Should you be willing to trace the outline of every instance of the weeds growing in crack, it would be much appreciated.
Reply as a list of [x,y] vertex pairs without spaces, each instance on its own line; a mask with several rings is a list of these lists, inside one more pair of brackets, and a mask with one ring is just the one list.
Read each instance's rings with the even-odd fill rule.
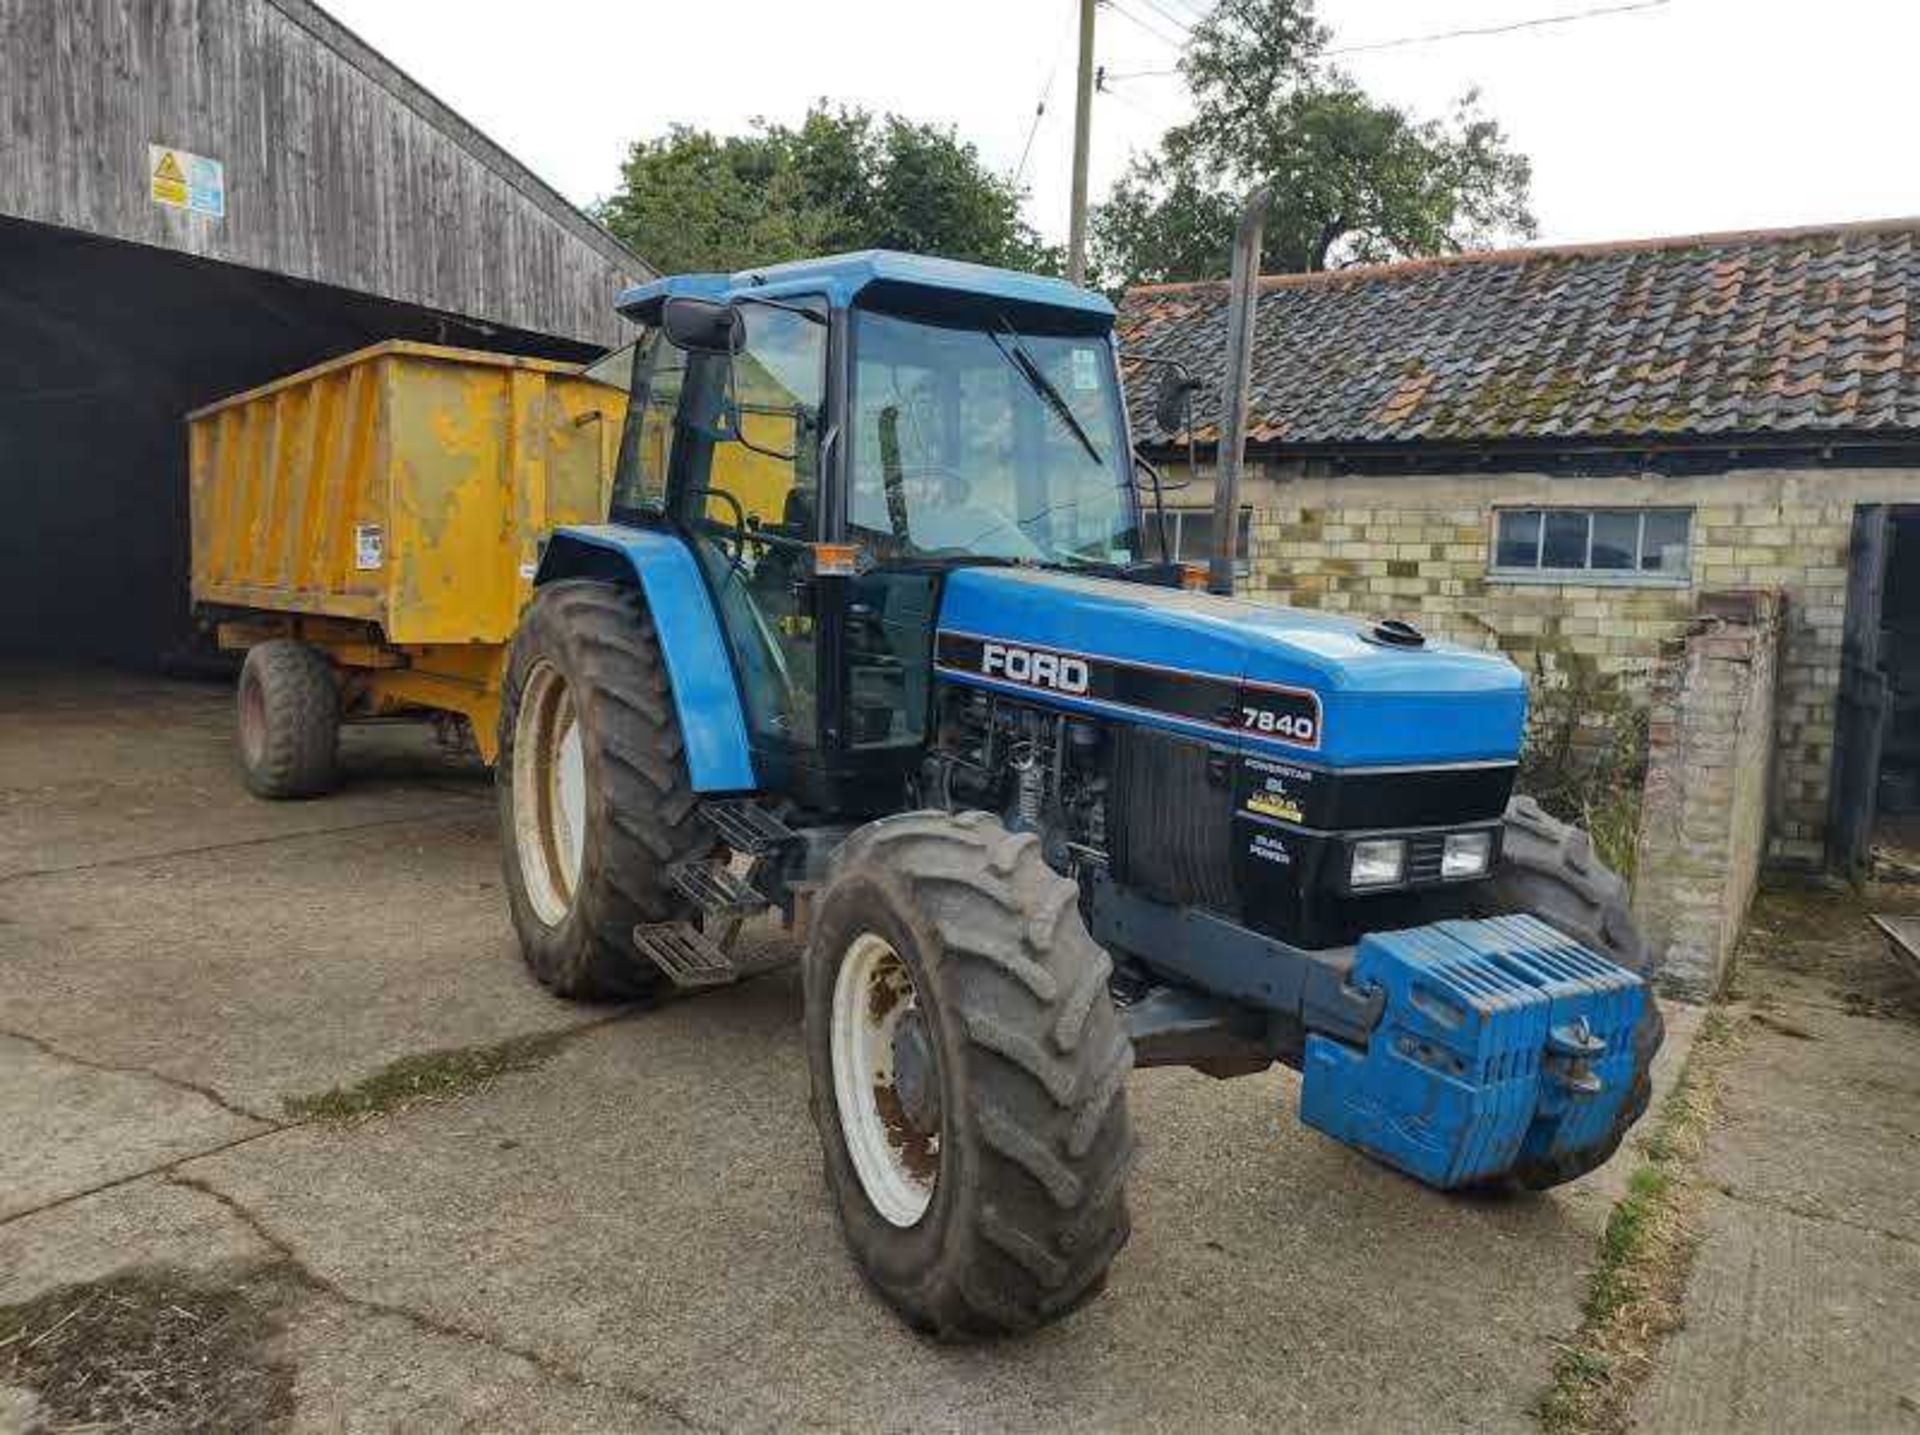
[[496,1044],[421,1053],[403,1057],[360,1082],[286,1100],[285,1109],[291,1119],[343,1123],[364,1119],[417,1105],[448,1100],[489,1083],[499,1075],[538,1068],[555,1055],[575,1032],[565,1031],[513,1038]]
[[1598,1263],[1592,1274],[1579,1331],[1559,1348],[1549,1389],[1538,1407],[1540,1422],[1549,1435],[1616,1435],[1629,1425],[1631,1400],[1650,1370],[1659,1343],[1678,1326],[1686,1284],[1698,1243],[1695,1215],[1703,1189],[1697,1168],[1715,1102],[1720,1074],[1737,1045],[1738,1031],[1726,1013],[1716,1009],[1706,1015],[1680,1078],[1663,1103],[1654,1130],[1639,1143],[1643,1159],[1629,1179],[1626,1194],[1614,1205],[1601,1240]]

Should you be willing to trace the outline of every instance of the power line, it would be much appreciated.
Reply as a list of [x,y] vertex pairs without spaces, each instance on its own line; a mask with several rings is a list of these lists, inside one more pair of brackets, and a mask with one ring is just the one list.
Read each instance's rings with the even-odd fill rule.
[[1101,0],[1105,5],[1146,33],[1177,50],[1184,48],[1186,42],[1184,38],[1169,36],[1160,28],[1127,9],[1116,0]]
[[1172,25],[1178,34],[1190,37],[1191,22],[1172,12],[1157,0],[1139,0],[1139,2],[1161,19]]
[[1066,45],[1072,38],[1074,31],[1070,28],[1056,49],[1038,98],[1019,161],[1014,172],[1012,183],[1017,187],[1022,179],[1047,107]]
[[[1666,7],[1673,0],[1635,0],[1635,2],[1560,13],[1496,25],[1464,28],[1333,48],[1320,53],[1326,58],[1365,53],[1463,38],[1496,36],[1532,29]],[[1110,81],[1170,77],[1181,73],[1177,67],[1127,72],[1109,72],[1106,77]]]
[[1495,36],[1530,29],[1664,7],[1672,0],[1634,0],[1634,2],[1561,13],[1496,25],[1458,29],[1335,48],[1322,52],[1326,57],[1372,52],[1418,44],[1464,38]]

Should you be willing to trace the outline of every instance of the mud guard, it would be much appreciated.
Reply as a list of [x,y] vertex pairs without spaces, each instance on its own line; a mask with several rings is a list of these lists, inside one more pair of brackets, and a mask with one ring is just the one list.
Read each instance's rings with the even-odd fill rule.
[[684,744],[693,789],[702,793],[751,791],[756,788],[745,716],[719,619],[693,554],[683,540],[666,532],[620,525],[585,525],[556,528],[547,545],[535,580],[536,586],[566,578],[596,578],[640,587],[657,632]]

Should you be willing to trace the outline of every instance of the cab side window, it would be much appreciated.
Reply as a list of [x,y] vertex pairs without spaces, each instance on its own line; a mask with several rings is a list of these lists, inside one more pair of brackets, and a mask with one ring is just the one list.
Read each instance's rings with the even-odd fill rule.
[[[664,510],[668,475],[676,440],[676,418],[685,386],[688,355],[668,344],[658,332],[650,330],[636,343],[593,366],[586,375],[607,382],[623,382],[631,397],[624,420],[612,496],[614,512],[658,513]],[[614,368],[623,358],[627,373],[622,377]]]

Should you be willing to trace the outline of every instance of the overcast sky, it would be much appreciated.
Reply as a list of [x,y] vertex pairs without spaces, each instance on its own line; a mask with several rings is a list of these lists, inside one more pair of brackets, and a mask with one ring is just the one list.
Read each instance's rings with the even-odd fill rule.
[[[1436,41],[1341,58],[1369,90],[1424,115],[1441,113],[1470,85],[1534,164],[1534,205],[1545,241],[1606,239],[1920,214],[1913,62],[1920,49],[1920,4],[1899,0],[1672,0],[1653,8],[1498,36]],[[955,125],[1001,173],[1017,172],[1041,94],[1049,97],[1022,174],[1031,222],[1054,239],[1065,234],[1071,139],[1075,0],[717,0],[704,4],[623,0],[321,0],[338,17],[576,202],[586,204],[613,189],[626,146],[678,122],[739,132],[757,115],[793,122],[820,96]],[[1337,46],[1359,45],[1623,3],[1615,0],[1321,0]],[[1184,112],[1178,78],[1116,80],[1095,103],[1092,187],[1096,200],[1128,160]],[[1170,68],[1199,0],[1102,0],[1096,59],[1115,74]]]

